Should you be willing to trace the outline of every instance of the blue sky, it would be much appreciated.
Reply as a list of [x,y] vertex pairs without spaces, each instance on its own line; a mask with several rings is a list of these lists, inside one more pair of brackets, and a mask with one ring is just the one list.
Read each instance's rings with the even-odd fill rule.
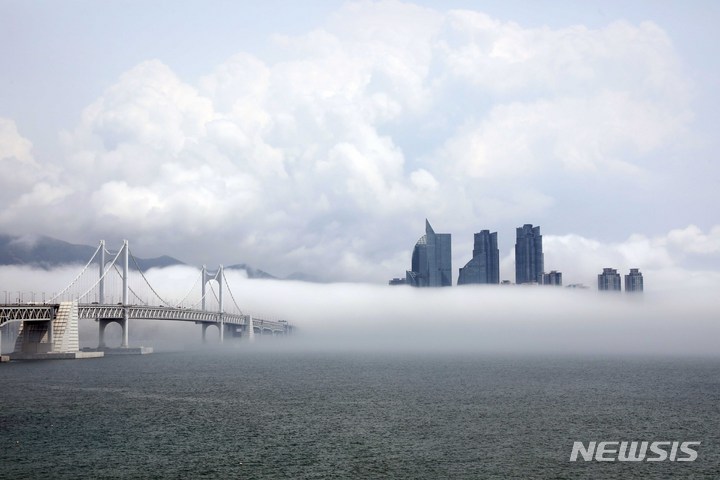
[[716,211],[720,173],[717,163],[719,6],[716,2],[407,2],[4,2],[0,2],[0,166],[7,174],[0,182],[4,210],[0,216],[0,232],[48,235],[79,242],[128,238],[149,254],[168,253],[196,263],[247,263],[281,275],[301,270],[327,279],[380,282],[409,268],[411,249],[428,216],[436,231],[453,233],[454,271],[469,260],[473,232],[486,228],[500,233],[503,278],[512,278],[513,228],[524,223],[540,224],[546,237],[546,266],[564,271],[566,279],[588,283],[603,266],[640,267],[668,285],[675,278],[716,281],[720,264],[720,226]]

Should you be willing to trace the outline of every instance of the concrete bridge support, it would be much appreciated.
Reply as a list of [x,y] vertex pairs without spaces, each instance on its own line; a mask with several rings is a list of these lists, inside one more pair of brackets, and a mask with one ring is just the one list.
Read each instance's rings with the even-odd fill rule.
[[219,343],[223,343],[224,339],[224,331],[227,326],[222,323],[202,323],[202,339],[203,343],[206,343],[206,334],[208,327],[217,327],[219,334]]
[[214,324],[206,323],[202,323],[202,342],[205,343],[206,343],[206,334],[207,328]]
[[105,330],[108,325],[112,323],[117,323],[121,326],[122,330],[122,339],[121,348],[128,348],[128,318],[123,319],[98,319],[99,327],[99,338],[98,349],[102,349],[107,348],[105,341]]
[[53,320],[23,320],[20,332],[16,341],[15,350],[10,357],[17,359],[74,358],[91,357],[100,355],[87,354],[79,351],[78,324],[78,302],[61,302]]
[[201,323],[202,329],[202,340],[205,344],[207,340],[207,329],[210,327],[217,326],[219,333],[219,343],[223,343],[225,339],[233,339],[248,338],[252,340],[254,333],[252,327],[247,325],[222,323],[196,322]]
[[75,352],[79,351],[78,330],[78,306],[76,302],[62,302],[59,306],[56,316],[51,320],[36,321],[30,320],[23,322],[15,346],[15,352],[25,354],[42,354]]
[[253,342],[255,339],[255,333],[254,320],[252,315],[248,315],[246,323],[246,328],[249,341]]

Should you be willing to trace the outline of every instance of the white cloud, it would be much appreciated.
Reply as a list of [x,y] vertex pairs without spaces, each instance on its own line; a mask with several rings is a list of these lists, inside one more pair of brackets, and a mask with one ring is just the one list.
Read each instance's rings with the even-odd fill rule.
[[467,174],[473,177],[502,177],[531,176],[544,169],[561,170],[565,169],[576,173],[592,173],[602,170],[608,173],[623,175],[638,175],[641,170],[631,162],[638,156],[654,151],[668,143],[682,128],[683,120],[649,102],[636,100],[621,92],[602,92],[582,98],[557,98],[551,101],[542,100],[532,103],[515,103],[494,107],[480,124],[467,126],[447,141],[442,153],[448,163],[455,164],[459,174]]
[[714,227],[705,235],[700,228],[694,225],[690,225],[683,229],[676,229],[671,231],[667,236],[667,243],[672,246],[686,253],[701,254],[714,254],[720,252],[720,225]]
[[101,140],[105,151],[112,151],[124,143],[139,144],[171,156],[181,151],[186,144],[195,140],[204,135],[205,124],[212,118],[212,106],[209,100],[198,95],[195,89],[184,83],[162,62],[154,60],[142,63],[121,76],[118,83],[108,89],[100,99],[88,107],[83,114],[80,131],[91,134]]
[[446,75],[466,78],[481,88],[503,93],[539,90],[546,94],[567,91],[581,93],[602,89],[630,92],[644,96],[668,97],[663,101],[685,100],[689,85],[688,80],[683,74],[671,40],[664,31],[651,21],[634,25],[624,21],[617,21],[598,29],[590,29],[582,25],[553,29],[547,27],[526,28],[513,22],[502,22],[482,13],[458,9],[445,16],[445,30],[437,41],[447,68]]
[[0,117],[0,172],[0,199],[6,202],[12,201],[26,190],[31,188],[35,182],[43,178],[41,166],[35,160],[32,154],[32,143],[20,134],[14,121]]
[[[28,141],[20,137],[11,121],[0,122],[0,158],[27,166],[26,180],[3,192],[14,210],[0,214],[0,228],[88,241],[116,236],[164,245],[168,252],[198,263],[216,258],[241,260],[282,275],[298,270],[331,278],[382,280],[402,272],[425,216],[453,227],[491,221],[517,225],[576,199],[562,198],[556,182],[593,178],[633,181],[664,169],[662,150],[682,139],[691,117],[688,105],[689,84],[668,36],[656,24],[617,22],[595,30],[580,25],[564,29],[528,28],[467,10],[445,12],[394,1],[347,3],[319,28],[297,36],[277,35],[273,40],[277,55],[264,58],[240,51],[194,83],[182,78],[160,60],[148,60],[128,70],[83,112],[79,124],[64,135],[64,156],[62,162],[33,161]],[[587,196],[619,193],[599,181]],[[647,246],[641,242],[624,246],[636,256]],[[601,207],[590,204],[585,215],[601,212]],[[649,256],[649,264],[663,263],[663,256]]]
[[32,146],[31,142],[19,134],[16,124],[12,120],[5,118],[0,118],[0,160],[5,161],[12,159],[27,164],[33,164],[34,162],[31,152]]
[[[710,268],[693,268],[685,265],[682,252],[702,253],[709,257],[719,258],[720,248],[716,248],[720,231],[720,226],[714,226],[707,235],[693,225],[683,229],[673,230],[664,235],[653,237],[637,234],[632,235],[622,242],[612,243],[603,243],[574,234],[561,236],[543,235],[546,270],[558,270],[563,272],[564,283],[584,283],[590,286],[596,285],[596,276],[604,267],[615,268],[623,275],[629,272],[629,268],[640,268],[646,279],[646,288],[650,290],[691,290],[699,287],[720,286],[720,273]],[[708,261],[708,266],[713,264]]]

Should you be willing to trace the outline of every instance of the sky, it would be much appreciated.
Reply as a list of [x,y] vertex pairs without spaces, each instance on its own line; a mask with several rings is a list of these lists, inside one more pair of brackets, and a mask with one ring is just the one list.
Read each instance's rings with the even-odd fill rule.
[[562,270],[564,282],[592,284],[603,267],[642,269],[647,290],[720,286],[720,167],[715,159],[719,141],[720,4],[712,1],[563,2],[397,1],[234,2],[0,1],[0,234],[47,235],[77,243],[118,245],[126,237],[139,257],[168,254],[197,265],[246,263],[279,276],[302,272],[329,281],[384,283],[409,269],[412,250],[428,218],[437,233],[453,233],[453,274],[471,258],[473,233],[485,229],[498,232],[502,279],[514,280],[514,229],[526,223],[542,226],[546,270]]

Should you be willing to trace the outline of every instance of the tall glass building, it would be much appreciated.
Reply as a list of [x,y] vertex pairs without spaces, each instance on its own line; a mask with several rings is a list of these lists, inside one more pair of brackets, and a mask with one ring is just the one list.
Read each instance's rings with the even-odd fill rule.
[[499,250],[497,244],[497,232],[490,233],[489,230],[484,230],[474,234],[474,242],[473,257],[464,267],[459,269],[458,285],[469,284],[499,284]]
[[531,224],[526,224],[516,230],[515,260],[516,274],[516,283],[521,284],[526,283],[539,282],[540,276],[544,271],[544,259],[542,247],[542,237],[539,226],[535,227]]
[[451,286],[451,234],[436,234],[426,218],[426,234],[419,239],[414,248],[412,256],[412,270],[406,272],[406,278],[407,284],[417,287],[428,287]]
[[539,281],[538,281],[541,285],[545,285],[562,286],[562,273],[554,270],[549,273],[544,273],[539,276]]
[[598,290],[603,291],[621,291],[621,278],[620,274],[618,274],[616,269],[608,268],[603,268],[603,272],[598,275]]
[[643,276],[639,269],[635,268],[631,268],[629,275],[625,275],[625,292],[643,292]]

